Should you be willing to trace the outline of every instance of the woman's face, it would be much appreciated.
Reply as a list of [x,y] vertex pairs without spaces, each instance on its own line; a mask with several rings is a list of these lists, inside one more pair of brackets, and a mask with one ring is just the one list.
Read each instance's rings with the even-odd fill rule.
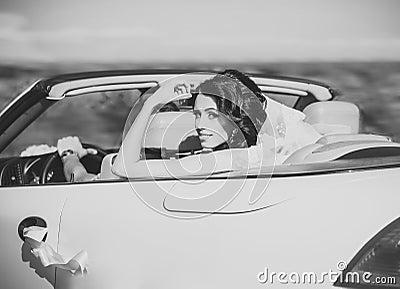
[[194,106],[193,112],[195,116],[195,127],[200,139],[203,148],[213,148],[227,141],[232,132],[234,128],[232,122],[228,120],[226,116],[219,112],[216,104],[213,98],[202,94],[199,94],[196,99]]

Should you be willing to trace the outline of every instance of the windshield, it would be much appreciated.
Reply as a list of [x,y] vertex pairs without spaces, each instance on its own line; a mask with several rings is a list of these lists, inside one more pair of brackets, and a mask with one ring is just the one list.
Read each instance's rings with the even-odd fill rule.
[[44,112],[33,122],[2,152],[2,156],[12,156],[19,155],[29,147],[35,146],[40,148],[49,147],[55,148],[58,139],[67,136],[79,136],[83,142],[97,145],[105,149],[116,149],[120,146],[122,138],[121,133],[124,127],[125,121],[132,106],[140,96],[141,92],[137,89],[129,90],[110,91],[90,93],[66,98],[56,102]]

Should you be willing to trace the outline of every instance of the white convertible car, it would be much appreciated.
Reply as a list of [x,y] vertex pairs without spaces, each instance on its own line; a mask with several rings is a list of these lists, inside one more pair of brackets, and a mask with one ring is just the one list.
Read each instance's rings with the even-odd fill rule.
[[[250,76],[265,94],[277,101],[304,112],[307,121],[324,136],[318,141],[295,152],[281,165],[253,170],[235,170],[215,174],[165,178],[144,177],[128,179],[103,176],[102,180],[83,183],[70,183],[65,180],[61,159],[51,146],[60,136],[78,135],[86,147],[97,149],[98,154],[85,157],[82,161],[90,173],[100,173],[120,146],[124,122],[133,102],[161,81],[189,71],[113,71],[64,75],[38,81],[11,102],[0,114],[0,257],[0,287],[5,289],[38,288],[160,288],[167,289],[190,288],[243,288],[308,287],[394,288],[400,285],[400,145],[383,136],[359,133],[359,109],[353,104],[334,100],[335,92],[326,85],[307,80],[256,75]],[[192,125],[190,107],[181,101],[177,106],[179,111],[164,111],[156,114],[144,141],[148,157],[174,157],[178,155],[179,136]],[[195,85],[214,74],[191,72],[185,79]],[[23,151],[28,141],[32,144],[50,144]],[[120,122],[118,127],[107,122],[111,117]],[[79,123],[83,115],[86,123]]]

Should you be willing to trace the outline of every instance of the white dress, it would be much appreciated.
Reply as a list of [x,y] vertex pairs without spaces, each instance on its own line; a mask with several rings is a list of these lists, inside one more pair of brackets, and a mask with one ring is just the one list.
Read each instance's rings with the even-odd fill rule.
[[267,109],[266,107],[267,118],[259,133],[258,138],[257,145],[249,148],[249,156],[250,166],[260,165],[260,161],[264,165],[277,165],[281,164],[295,151],[302,147],[316,142],[321,136],[310,124],[304,122],[305,114],[299,111],[281,104],[270,98],[266,97],[267,101]]

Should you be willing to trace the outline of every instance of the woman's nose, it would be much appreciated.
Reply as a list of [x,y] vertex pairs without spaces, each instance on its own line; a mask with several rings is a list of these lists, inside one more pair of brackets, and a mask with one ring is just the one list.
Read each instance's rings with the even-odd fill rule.
[[207,119],[203,116],[201,116],[197,118],[196,121],[196,128],[206,128]]

